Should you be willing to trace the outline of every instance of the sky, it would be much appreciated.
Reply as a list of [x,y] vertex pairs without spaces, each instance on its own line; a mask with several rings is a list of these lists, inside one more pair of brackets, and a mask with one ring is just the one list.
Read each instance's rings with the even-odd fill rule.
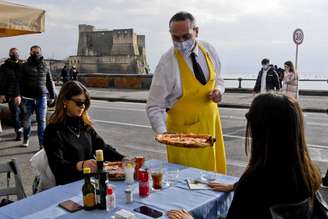
[[16,47],[20,49],[21,57],[27,58],[30,46],[35,44],[40,45],[46,58],[64,59],[77,53],[78,29],[78,24],[88,24],[93,25],[98,29],[110,29],[133,28],[135,32],[146,36],[146,53],[148,62],[153,73],[162,54],[172,46],[172,41],[169,34],[168,21],[178,11],[188,11],[195,16],[199,30],[199,39],[211,43],[216,49],[222,64],[222,74],[226,76],[242,73],[257,73],[261,67],[260,63],[263,58],[269,58],[272,63],[282,67],[284,62],[288,60],[295,61],[295,55],[296,47],[292,39],[292,34],[296,28],[301,28],[304,33],[304,42],[299,47],[299,55],[298,72],[303,73],[328,73],[327,65],[328,57],[328,30],[327,26],[328,16],[328,0],[189,0],[104,0],[100,1],[86,0],[8,0],[15,3],[46,9],[46,29],[44,33],[40,34],[6,38],[0,38],[0,57],[7,57],[9,48]]

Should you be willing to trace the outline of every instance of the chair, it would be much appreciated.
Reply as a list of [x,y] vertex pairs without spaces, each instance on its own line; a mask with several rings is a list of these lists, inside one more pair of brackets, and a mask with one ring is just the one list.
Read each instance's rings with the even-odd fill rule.
[[270,208],[272,219],[311,219],[313,210],[310,197],[298,203],[290,204],[281,204],[275,205]]
[[[7,188],[0,188],[0,196],[4,196],[15,195],[17,196],[17,200],[25,198],[26,196],[22,182],[20,174],[18,167],[17,169],[16,159],[12,159],[5,162],[1,162],[0,165],[0,174],[6,173],[7,175]],[[12,172],[14,175],[15,183],[14,187],[10,187],[10,178]]]

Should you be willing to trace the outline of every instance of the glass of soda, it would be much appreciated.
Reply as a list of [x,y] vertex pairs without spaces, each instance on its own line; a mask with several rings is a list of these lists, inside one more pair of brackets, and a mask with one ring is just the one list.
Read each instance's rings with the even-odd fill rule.
[[152,168],[151,171],[151,175],[153,183],[153,187],[155,190],[159,190],[162,189],[163,185],[163,169],[161,168]]

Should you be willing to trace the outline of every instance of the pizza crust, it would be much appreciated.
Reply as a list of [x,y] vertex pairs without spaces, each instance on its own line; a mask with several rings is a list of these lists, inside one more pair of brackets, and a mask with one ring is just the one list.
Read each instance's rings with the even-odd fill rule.
[[188,133],[187,134],[181,133],[172,133],[168,134],[160,134],[156,135],[155,140],[161,143],[180,147],[197,148],[211,147],[215,143],[216,139],[211,136],[202,134],[198,134]]

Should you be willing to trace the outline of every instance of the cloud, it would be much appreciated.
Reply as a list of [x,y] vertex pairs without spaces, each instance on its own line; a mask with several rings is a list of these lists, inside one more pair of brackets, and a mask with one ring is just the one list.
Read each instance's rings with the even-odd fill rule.
[[101,1],[83,0],[43,0],[38,3],[34,0],[16,0],[17,3],[38,7],[46,10],[46,32],[39,35],[0,39],[0,57],[6,56],[10,47],[15,46],[20,48],[23,57],[27,57],[29,45],[37,44],[42,45],[45,57],[58,58],[64,58],[70,55],[76,54],[78,38],[78,25],[83,23],[93,25],[100,29],[106,29],[133,28],[136,33],[146,35],[146,42],[147,58],[153,71],[160,57],[172,44],[168,30],[168,22],[171,16],[178,11],[185,10],[194,14],[200,29],[200,38],[213,44],[219,53],[222,60],[224,74],[231,72],[258,72],[259,62],[263,57],[268,57],[275,63],[282,65],[285,60],[294,60],[295,52],[295,46],[292,41],[292,34],[295,28],[301,27],[305,34],[304,44],[300,45],[300,58],[299,69],[306,72],[327,72],[327,68],[321,64],[326,62],[326,52],[328,45],[328,29],[324,27],[324,23],[328,18],[328,5],[325,0],[246,0],[178,0],[105,0]]

